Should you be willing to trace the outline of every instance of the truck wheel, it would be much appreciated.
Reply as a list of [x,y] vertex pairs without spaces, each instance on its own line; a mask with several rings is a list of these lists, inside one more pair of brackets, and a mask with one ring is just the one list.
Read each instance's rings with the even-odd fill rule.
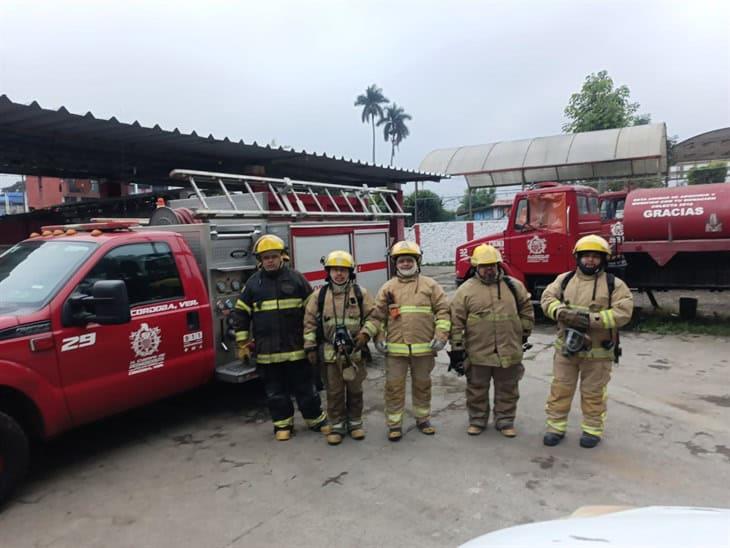
[[12,417],[0,412],[0,506],[4,503],[15,488],[24,477],[27,470],[29,459],[29,445],[27,436],[21,427]]

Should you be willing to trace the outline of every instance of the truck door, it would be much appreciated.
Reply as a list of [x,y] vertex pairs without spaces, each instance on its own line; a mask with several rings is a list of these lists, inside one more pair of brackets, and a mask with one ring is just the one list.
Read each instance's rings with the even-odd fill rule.
[[521,198],[516,205],[516,212],[511,230],[511,235],[506,250],[512,263],[527,276],[559,273],[564,271],[564,256],[569,245],[567,232],[568,216],[565,192],[540,192]]
[[373,295],[377,294],[378,289],[388,280],[388,267],[386,254],[388,249],[388,230],[387,225],[382,229],[359,230],[354,231],[354,256],[357,266],[357,280],[360,285],[366,288]]
[[[131,322],[120,325],[105,325],[91,324],[85,327],[65,327],[59,351],[61,377],[70,411],[75,423],[79,424],[146,403],[187,388],[191,381],[185,367],[193,352],[202,346],[202,332],[194,327],[195,317],[188,314],[195,311],[197,303],[186,299],[181,280],[171,249],[166,242],[139,242],[115,247],[102,256],[83,277],[72,293],[90,294],[93,284],[100,280],[123,280],[127,287],[132,317]],[[188,340],[182,340],[185,334],[201,332]]]

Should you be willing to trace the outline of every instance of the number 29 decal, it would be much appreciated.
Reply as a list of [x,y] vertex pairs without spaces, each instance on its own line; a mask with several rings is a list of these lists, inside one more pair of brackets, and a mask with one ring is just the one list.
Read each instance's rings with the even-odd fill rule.
[[62,339],[62,343],[61,352],[64,352],[78,349],[94,345],[96,342],[96,332],[92,332],[79,336],[75,336]]

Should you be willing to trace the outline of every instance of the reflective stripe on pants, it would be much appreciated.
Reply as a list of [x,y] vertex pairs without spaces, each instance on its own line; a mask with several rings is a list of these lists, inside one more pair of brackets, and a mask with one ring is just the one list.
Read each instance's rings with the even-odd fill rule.
[[611,374],[612,362],[607,360],[582,359],[578,357],[567,358],[556,352],[554,357],[553,370],[553,378],[551,383],[550,392],[546,405],[547,423],[547,431],[563,433],[567,430],[567,421],[574,393],[580,379],[581,408],[583,416],[582,429],[587,432],[600,437],[604,432],[607,406],[607,387]]
[[417,419],[422,420],[430,417],[431,409],[431,372],[434,368],[435,362],[433,355],[425,356],[413,356],[405,357],[390,355],[386,357],[385,404],[386,423],[390,426],[401,426],[405,407],[406,376],[409,370],[411,374],[413,414]]

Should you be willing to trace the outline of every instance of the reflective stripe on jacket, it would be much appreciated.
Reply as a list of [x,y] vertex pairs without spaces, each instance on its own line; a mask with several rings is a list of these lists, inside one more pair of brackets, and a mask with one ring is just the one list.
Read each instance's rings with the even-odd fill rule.
[[522,283],[512,277],[511,281],[514,284],[517,300],[501,276],[497,283],[486,284],[475,275],[458,288],[451,304],[452,331],[451,340],[452,348],[456,350],[465,350],[471,364],[478,365],[508,367],[522,362],[522,337],[529,336],[534,324],[534,313],[529,294]]
[[[345,291],[338,291],[335,295],[329,286],[325,285],[313,293],[306,306],[304,317],[304,350],[316,349],[319,342],[324,344],[323,350],[324,362],[331,363],[336,361],[335,349],[331,343],[334,339],[336,323],[335,316],[338,323],[345,325],[353,339],[361,331],[366,332],[373,339],[377,333],[377,329],[370,318],[374,308],[374,300],[365,288],[361,287],[363,308],[362,312],[363,326],[360,325],[360,310],[354,290],[350,287],[347,292],[348,306],[344,307]],[[325,341],[317,341],[317,320],[319,296],[321,291],[327,291],[322,312],[322,317]]]
[[[589,314],[590,324],[588,332],[592,347],[590,351],[578,352],[578,356],[584,359],[607,360],[613,358],[613,350],[606,350],[601,344],[612,340],[615,344],[617,329],[629,323],[633,310],[633,297],[629,288],[622,280],[616,277],[614,290],[611,299],[611,308],[608,308],[608,285],[605,272],[601,272],[597,275],[587,275],[578,270],[566,286],[562,302],[560,298],[562,281],[568,273],[561,274],[543,291],[541,302],[542,309],[549,318],[556,320],[560,310],[566,308],[582,310]],[[557,348],[562,347],[566,325],[558,321],[558,337],[556,343]]]
[[[377,328],[382,328],[385,333],[389,354],[406,356],[411,355],[423,355],[434,354],[429,343],[435,338],[446,341],[451,327],[450,315],[447,297],[442,287],[432,278],[418,274],[409,278],[395,277],[386,282],[380,289],[375,300],[375,308],[372,315],[373,324]],[[398,311],[396,316],[391,316],[391,308]]]
[[249,278],[234,307],[233,316],[237,342],[245,342],[252,338],[255,342],[256,362],[262,364],[270,364],[301,360],[305,358],[303,347],[303,319],[305,302],[313,290],[301,273],[284,266],[273,274],[260,269]]

